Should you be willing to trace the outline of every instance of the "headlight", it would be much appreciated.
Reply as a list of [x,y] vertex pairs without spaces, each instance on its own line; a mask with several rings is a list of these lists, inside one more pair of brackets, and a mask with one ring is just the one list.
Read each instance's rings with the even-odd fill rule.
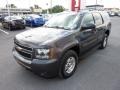
[[56,55],[55,51],[52,47],[51,49],[36,49],[35,58],[40,59],[55,59]]

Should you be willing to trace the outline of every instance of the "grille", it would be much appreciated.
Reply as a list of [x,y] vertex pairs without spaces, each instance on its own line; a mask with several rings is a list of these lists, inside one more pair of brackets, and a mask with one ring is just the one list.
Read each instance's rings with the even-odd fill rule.
[[17,42],[15,42],[15,48],[18,53],[24,58],[29,59],[27,60],[32,60],[33,53],[33,49],[29,47],[23,45]]
[[24,24],[23,20],[15,20],[17,24]]

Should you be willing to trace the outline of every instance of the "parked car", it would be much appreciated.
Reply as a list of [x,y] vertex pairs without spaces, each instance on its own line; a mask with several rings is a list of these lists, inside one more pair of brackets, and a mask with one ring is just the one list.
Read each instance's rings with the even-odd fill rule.
[[6,16],[2,22],[2,23],[3,28],[10,29],[8,30],[21,29],[25,29],[25,22],[21,17],[17,16],[7,16],[7,18]]
[[38,73],[42,76],[47,77],[55,76],[58,75],[63,78],[68,78],[73,75],[73,74],[76,70],[78,63],[78,61],[82,54],[86,52],[90,49],[96,47],[94,46],[99,46],[99,48],[103,49],[107,46],[108,40],[111,30],[111,22],[109,16],[107,12],[93,11],[81,11],[83,12],[75,13],[70,12],[68,13],[60,14],[53,18],[52,18],[42,27],[37,28],[32,30],[26,31],[22,33],[15,36],[14,41],[15,45],[13,49],[13,55],[16,61],[21,65],[26,68]]
[[120,18],[120,12],[119,10],[118,15]]
[[2,22],[7,15],[8,17],[8,14],[0,14],[0,22]]
[[41,26],[45,24],[45,21],[43,17],[38,15],[32,14],[27,16],[26,15],[25,22],[26,20],[26,25],[29,26],[33,27],[34,26]]
[[114,11],[110,11],[109,13],[109,17],[110,15],[111,17],[116,15]]
[[54,16],[56,15],[54,14],[43,14],[44,19],[47,21],[53,17]]

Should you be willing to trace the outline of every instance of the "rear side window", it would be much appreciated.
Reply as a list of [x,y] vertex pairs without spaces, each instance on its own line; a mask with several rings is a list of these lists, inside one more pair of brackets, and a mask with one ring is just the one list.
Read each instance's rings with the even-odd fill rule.
[[104,20],[104,22],[109,22],[110,20],[110,18],[107,12],[102,12],[101,14]]
[[98,26],[104,23],[103,22],[101,15],[98,13],[93,13],[93,14],[95,21],[96,26]]

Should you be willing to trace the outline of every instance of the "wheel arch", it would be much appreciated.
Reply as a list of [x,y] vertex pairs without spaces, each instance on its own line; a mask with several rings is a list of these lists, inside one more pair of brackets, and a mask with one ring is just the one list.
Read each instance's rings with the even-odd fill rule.
[[79,44],[76,44],[72,45],[66,48],[62,53],[60,57],[61,59],[62,57],[67,51],[71,50],[75,51],[78,57],[79,57],[80,53],[80,49]]
[[109,36],[110,34],[110,30],[106,30],[105,33],[106,34]]

